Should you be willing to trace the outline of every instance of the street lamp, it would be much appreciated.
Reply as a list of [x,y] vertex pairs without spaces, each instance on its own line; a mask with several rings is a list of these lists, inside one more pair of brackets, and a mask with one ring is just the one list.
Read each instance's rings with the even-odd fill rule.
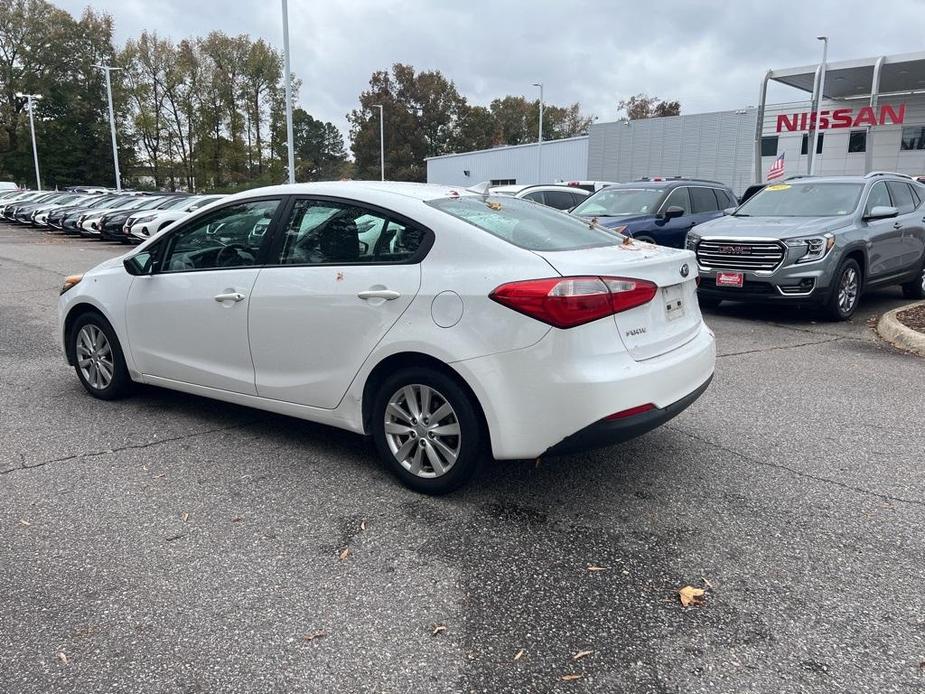
[[380,180],[385,182],[384,169],[385,162],[384,151],[384,123],[383,106],[380,104],[374,104],[372,108],[378,108],[380,113],[379,123],[380,127]]
[[288,184],[295,184],[294,157],[294,144],[292,106],[291,75],[287,0],[281,0],[282,4],[283,34],[285,73],[286,124],[287,128],[288,166]]
[[539,88],[540,95],[539,108],[539,122],[538,145],[537,152],[538,158],[537,183],[542,183],[542,154],[543,132],[543,118],[544,112],[543,83],[539,82],[532,85]]
[[111,127],[111,136],[113,152],[116,186],[117,193],[121,191],[121,178],[118,158],[118,154],[116,132],[116,124],[114,114],[111,85],[110,72],[122,70],[122,68],[117,68],[101,64],[95,64],[94,67],[105,70],[108,102],[109,116]]
[[817,150],[819,134],[819,121],[818,114],[821,109],[821,104],[824,97],[824,93],[827,64],[827,58],[828,36],[816,36],[817,40],[823,41],[823,49],[819,90],[816,106],[816,120],[814,124],[812,150],[809,154],[810,158],[810,175],[814,175],[816,170]]
[[36,140],[34,127],[33,108],[33,102],[42,99],[42,96],[37,94],[25,94],[17,91],[16,97],[26,99],[29,113],[30,127],[34,160],[37,188],[38,192],[42,190],[41,185],[39,164],[38,160]]

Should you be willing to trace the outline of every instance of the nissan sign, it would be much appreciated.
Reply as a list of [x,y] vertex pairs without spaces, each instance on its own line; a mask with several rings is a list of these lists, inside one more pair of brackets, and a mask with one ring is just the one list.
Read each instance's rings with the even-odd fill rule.
[[789,114],[777,115],[776,132],[813,130],[817,125],[820,130],[840,128],[856,128],[868,126],[902,125],[905,117],[906,103],[898,105],[895,110],[892,105],[882,105],[876,112],[871,106],[865,106],[858,109],[846,108]]

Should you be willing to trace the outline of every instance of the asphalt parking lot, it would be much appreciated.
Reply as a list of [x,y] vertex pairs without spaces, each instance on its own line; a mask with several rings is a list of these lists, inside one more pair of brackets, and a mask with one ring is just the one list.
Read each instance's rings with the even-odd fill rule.
[[[59,353],[55,309],[61,279],[121,252],[125,248],[0,226],[0,692],[509,691],[732,692],[905,692],[925,689],[925,362],[882,345],[867,325],[869,318],[902,303],[898,288],[867,297],[853,322],[819,323],[809,314],[732,305],[707,314],[720,350],[716,377],[705,397],[668,425],[628,444],[567,458],[488,465],[471,486],[448,498],[426,498],[401,488],[379,465],[369,443],[350,434],[287,418],[147,387],[127,401],[108,403],[89,398]],[[686,585],[707,589],[703,606],[681,608],[676,591]]]

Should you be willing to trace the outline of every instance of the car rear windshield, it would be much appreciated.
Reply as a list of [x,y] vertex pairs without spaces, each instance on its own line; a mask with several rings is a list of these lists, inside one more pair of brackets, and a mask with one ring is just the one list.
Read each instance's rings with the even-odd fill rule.
[[652,188],[613,188],[602,190],[591,196],[574,208],[573,214],[585,216],[615,216],[649,214],[654,214],[658,204],[664,194],[664,189]]
[[735,216],[763,216],[812,217],[849,215],[857,206],[864,185],[859,183],[821,182],[817,183],[777,184],[769,185],[749,199],[735,212]]
[[613,245],[624,238],[618,234],[591,226],[587,222],[559,211],[521,199],[497,196],[465,196],[431,200],[427,204],[434,208],[477,227],[514,245],[533,251],[564,251]]

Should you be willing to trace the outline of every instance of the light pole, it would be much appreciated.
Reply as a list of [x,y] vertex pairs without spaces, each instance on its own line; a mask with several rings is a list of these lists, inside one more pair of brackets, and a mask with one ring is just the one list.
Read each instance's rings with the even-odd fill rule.
[[118,71],[122,69],[100,64],[95,64],[94,67],[104,70],[106,77],[109,116],[111,128],[111,136],[113,152],[116,186],[116,191],[121,191],[121,178],[118,157],[116,130],[116,124],[114,114],[111,86],[111,80],[110,75],[111,71]]
[[291,75],[287,0],[281,0],[282,4],[283,33],[285,76],[286,118],[287,132],[288,160],[288,183],[295,184],[294,157],[294,144],[292,110]]
[[827,65],[827,56],[828,36],[816,36],[817,40],[823,41],[823,50],[819,88],[816,107],[816,119],[814,124],[812,150],[810,154],[811,160],[810,175],[815,175],[817,159],[817,150],[819,134],[819,119],[818,114],[821,110],[821,106],[824,96],[825,80]]
[[380,113],[379,123],[380,127],[380,180],[385,182],[384,169],[385,162],[384,151],[384,121],[383,106],[380,104],[374,104],[372,108],[378,108]]
[[544,105],[543,90],[544,86],[542,82],[533,84],[532,86],[538,87],[540,92],[539,109],[539,122],[538,145],[537,152],[538,158],[537,183],[542,183],[542,154],[543,132],[543,125]]
[[27,105],[29,113],[30,127],[34,160],[37,188],[38,192],[42,190],[40,176],[39,161],[38,161],[36,140],[34,127],[33,108],[33,102],[41,99],[43,96],[36,94],[27,94],[16,92],[17,98],[23,98],[27,100]]

